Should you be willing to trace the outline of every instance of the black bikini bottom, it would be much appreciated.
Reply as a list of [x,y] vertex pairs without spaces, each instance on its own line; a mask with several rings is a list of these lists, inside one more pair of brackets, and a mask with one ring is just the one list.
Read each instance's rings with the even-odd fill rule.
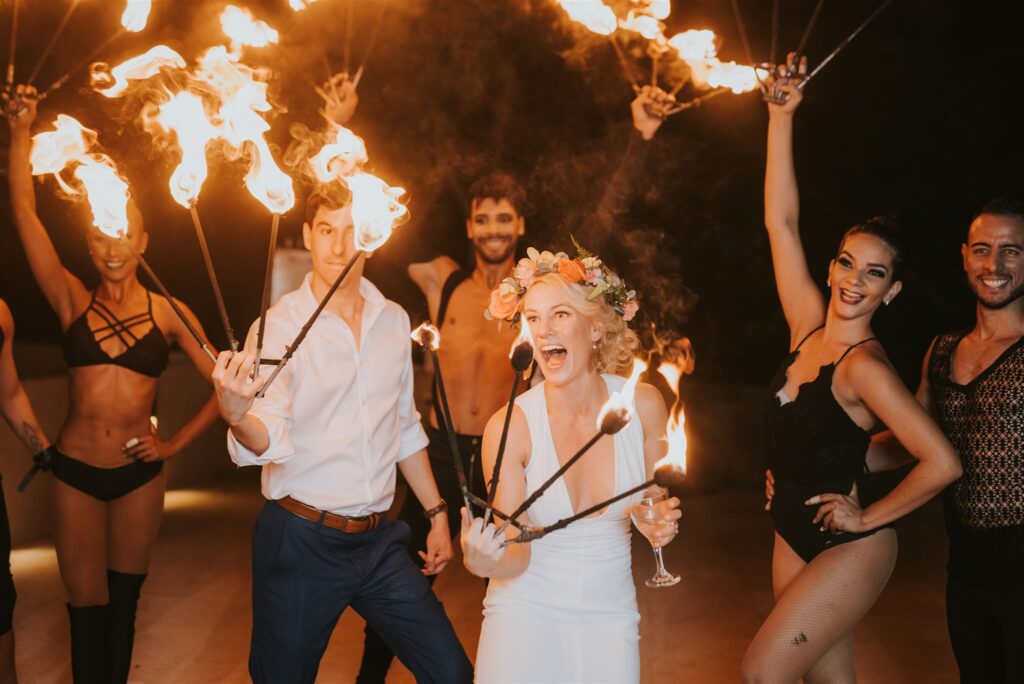
[[52,466],[53,475],[59,480],[80,491],[101,501],[110,501],[124,496],[153,480],[162,471],[163,461],[146,462],[136,461],[124,466],[112,468],[101,468],[90,465],[57,451],[54,456]]
[[[818,506],[805,504],[805,501],[815,495],[829,493],[847,494],[851,491],[853,480],[848,480],[804,486],[776,480],[775,491],[771,504],[771,513],[777,532],[804,561],[809,563],[819,554],[829,548],[869,536],[889,525],[860,533],[844,533],[835,534],[830,531],[820,531],[821,524],[812,522],[816,514]],[[872,501],[863,497],[863,488],[858,485],[862,507],[867,507]]]

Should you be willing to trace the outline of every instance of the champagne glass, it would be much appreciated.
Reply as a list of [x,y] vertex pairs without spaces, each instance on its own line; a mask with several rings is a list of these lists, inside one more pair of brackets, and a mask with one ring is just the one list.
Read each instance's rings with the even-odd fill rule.
[[[652,487],[644,492],[644,497],[631,507],[630,512],[632,520],[637,529],[650,541],[657,531],[668,526],[674,526],[674,522],[662,519],[655,508],[656,504],[666,500],[666,491],[659,487]],[[653,588],[670,587],[680,582],[680,576],[669,573],[665,568],[661,548],[653,548],[656,561],[656,574],[645,582],[646,586]]]

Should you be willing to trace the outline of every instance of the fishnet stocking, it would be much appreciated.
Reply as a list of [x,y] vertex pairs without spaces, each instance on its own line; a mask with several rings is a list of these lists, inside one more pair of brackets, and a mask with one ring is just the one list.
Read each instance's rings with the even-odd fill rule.
[[843,684],[856,681],[852,653],[852,632],[854,627],[876,601],[894,569],[897,552],[896,534],[892,529],[884,529],[870,536],[830,548],[805,565],[780,537],[776,536],[776,548],[773,561],[773,580],[776,592],[776,605],[749,646],[743,661],[743,681],[748,684],[791,684],[804,678],[805,684]]

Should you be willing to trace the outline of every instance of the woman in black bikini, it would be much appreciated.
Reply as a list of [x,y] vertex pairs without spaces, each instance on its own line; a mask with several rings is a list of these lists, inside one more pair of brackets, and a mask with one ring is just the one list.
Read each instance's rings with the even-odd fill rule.
[[[206,379],[214,368],[163,297],[152,295],[136,278],[137,263],[126,245],[90,227],[87,241],[92,261],[100,276],[100,286],[92,293],[63,266],[35,209],[35,194],[29,163],[31,126],[36,116],[35,91],[19,88],[17,98],[8,104],[11,137],[9,179],[14,219],[34,277],[59,319],[64,334],[63,351],[70,370],[70,413],[59,435],[53,469],[55,479],[55,542],[61,575],[68,593],[72,643],[72,669],[75,682],[126,682],[130,665],[136,606],[162,513],[164,488],[163,460],[171,457],[203,432],[218,417],[215,396],[168,441],[161,440],[150,422],[158,377],[168,364],[169,342],[177,342]],[[130,201],[128,240],[139,253],[145,251],[147,239],[139,210]],[[180,305],[199,330],[199,324],[186,306]]]
[[[803,96],[797,86],[807,67],[801,64],[796,78],[776,78],[776,86],[789,97],[784,105],[768,104],[770,115],[765,193],[765,214],[779,295],[790,332],[791,350],[774,380],[769,415],[769,464],[776,480],[771,509],[776,529],[773,559],[773,586],[777,603],[748,648],[742,664],[744,682],[855,682],[852,648],[853,627],[877,599],[896,563],[897,543],[891,523],[929,500],[961,475],[959,461],[948,441],[900,380],[871,331],[871,318],[880,305],[888,305],[899,292],[903,245],[898,229],[885,219],[874,219],[847,231],[829,268],[829,299],[825,303],[809,272],[798,232],[798,193],[792,155],[792,118]],[[884,423],[919,461],[897,488],[877,501],[858,500],[856,481],[864,471],[870,431]],[[779,73],[795,67],[793,55]]]

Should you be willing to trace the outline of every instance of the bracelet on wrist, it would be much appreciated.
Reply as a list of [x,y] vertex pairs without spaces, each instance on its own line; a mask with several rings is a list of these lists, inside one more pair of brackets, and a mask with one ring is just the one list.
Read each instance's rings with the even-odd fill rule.
[[440,503],[432,508],[423,511],[423,514],[429,521],[439,514],[447,512],[448,506],[444,499],[441,499]]

